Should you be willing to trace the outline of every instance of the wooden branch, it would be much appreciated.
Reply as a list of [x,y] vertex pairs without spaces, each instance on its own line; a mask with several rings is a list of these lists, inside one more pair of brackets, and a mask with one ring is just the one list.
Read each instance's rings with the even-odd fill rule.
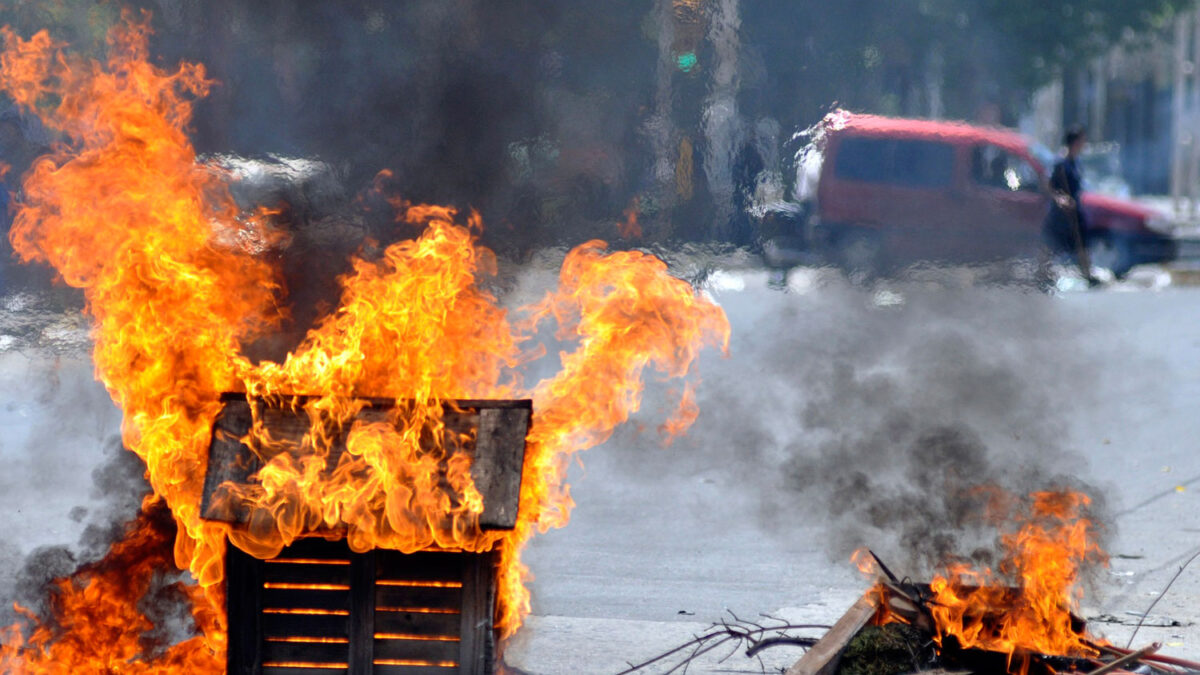
[[1090,672],[1088,675],[1102,675],[1121,668],[1155,652],[1161,647],[1161,643],[1154,643],[1143,648],[1125,655],[1110,662],[1105,665]]

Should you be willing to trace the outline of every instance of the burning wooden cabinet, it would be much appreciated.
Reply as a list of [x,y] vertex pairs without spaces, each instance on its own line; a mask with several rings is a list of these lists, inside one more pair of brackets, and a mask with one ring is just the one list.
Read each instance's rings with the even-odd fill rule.
[[[497,552],[424,550],[409,554],[379,548],[356,554],[336,531],[323,531],[295,541],[272,560],[260,560],[230,545],[225,559],[229,629],[228,672],[240,675],[438,675],[491,673],[494,668]],[[525,439],[531,415],[530,401],[458,401],[446,403],[443,433],[456,439],[455,451],[470,454],[472,479],[484,502],[478,521],[483,529],[510,529],[515,526]],[[301,439],[308,430],[302,400],[285,407],[253,409],[244,396],[229,396],[214,427],[202,507],[204,517],[244,526],[258,516],[253,505],[238,499],[238,486],[252,485],[269,455],[244,443],[255,418],[269,427],[276,440],[272,452],[303,452]],[[375,422],[384,418],[393,401],[365,400],[355,419]],[[331,471],[346,450],[346,433],[335,431],[326,461]]]

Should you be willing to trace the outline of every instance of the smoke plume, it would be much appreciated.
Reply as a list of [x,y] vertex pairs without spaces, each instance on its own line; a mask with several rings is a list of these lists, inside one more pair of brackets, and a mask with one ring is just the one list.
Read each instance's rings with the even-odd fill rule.
[[1069,421],[1086,414],[1097,379],[1079,346],[1080,328],[1046,297],[1013,289],[895,283],[885,292],[872,292],[826,278],[814,292],[798,295],[761,289],[730,290],[728,276],[710,283],[734,325],[732,360],[707,362],[699,395],[700,421],[670,452],[646,459],[650,464],[680,462],[694,468],[709,466],[727,477],[731,488],[758,492],[763,527],[782,536],[795,536],[814,523],[821,536],[813,544],[841,564],[861,545],[872,548],[899,573],[926,575],[953,556],[994,563],[996,528],[985,514],[989,496],[1000,490],[1020,499],[1037,490],[1072,488],[1092,496],[1092,516],[1103,528],[1105,505],[1099,489],[1074,478],[1087,464],[1072,446]]

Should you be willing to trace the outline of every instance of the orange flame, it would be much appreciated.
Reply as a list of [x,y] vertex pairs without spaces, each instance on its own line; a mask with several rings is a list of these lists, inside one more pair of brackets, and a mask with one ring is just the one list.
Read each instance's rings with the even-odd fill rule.
[[623,239],[629,240],[640,239],[643,235],[641,227],[638,222],[640,201],[638,197],[634,197],[629,208],[623,212],[624,219],[616,224],[618,235]]
[[[530,609],[518,552],[533,533],[565,525],[573,503],[564,480],[570,453],[601,443],[640,406],[645,368],[685,378],[705,344],[727,348],[730,327],[721,309],[669,274],[664,262],[637,252],[606,253],[603,242],[589,242],[568,253],[558,289],[518,314],[517,323],[477,281],[495,269],[494,255],[475,244],[482,223],[473,212],[462,226],[450,207],[406,205],[401,218],[423,228],[417,239],[393,244],[376,260],[355,259],[337,310],[325,317],[283,363],[249,361],[240,347],[269,331],[282,318],[280,274],[256,254],[278,238],[263,218],[240,215],[219,172],[199,164],[185,133],[193,97],[204,96],[210,84],[201,65],[184,64],[172,73],[150,64],[147,49],[148,20],[129,16],[109,37],[109,58],[104,64],[73,58],[43,32],[26,40],[3,28],[0,88],[65,138],[28,172],[10,238],[21,259],[49,262],[67,284],[84,289],[94,329],[96,373],[124,413],[123,442],[145,461],[153,493],[169,507],[177,526],[173,562],[199,582],[186,590],[203,637],[183,642],[156,659],[143,654],[138,639],[150,626],[136,609],[140,586],[64,588],[54,619],[79,631],[80,639],[68,639],[44,627],[25,640],[18,626],[9,629],[0,656],[4,672],[221,672],[225,635],[221,587],[226,541],[258,557],[270,557],[298,537],[326,525],[344,528],[351,548],[501,550],[499,627],[510,636]],[[209,439],[222,392],[238,389],[279,402],[294,394],[311,395],[302,408],[312,422],[301,455],[278,453],[259,472],[260,485],[246,491],[260,514],[245,529],[201,519],[199,509]],[[533,397],[535,414],[527,442],[518,524],[512,532],[483,532],[477,524],[482,500],[471,482],[468,457],[451,446],[430,448],[422,439],[440,436],[445,399]],[[548,319],[575,345],[556,376],[526,388],[519,368],[538,354],[522,347]],[[359,411],[358,396],[381,396],[398,401],[391,418],[350,427],[346,451],[331,472],[321,473],[330,445],[326,429],[346,423]],[[268,426],[258,419],[249,435],[262,447],[272,446]],[[688,396],[670,431],[679,432],[695,416]],[[134,545],[141,527],[113,549]]]
[[851,561],[856,567],[861,574],[868,576],[878,576],[881,572],[877,562],[866,547],[860,547],[851,554]]
[[941,636],[954,635],[963,647],[976,647],[1011,654],[1020,649],[1046,654],[1075,656],[1095,654],[1095,650],[1086,644],[1083,636],[1072,627],[1071,611],[1083,596],[1078,584],[1084,562],[1104,560],[1093,525],[1082,513],[1091,502],[1088,496],[1076,491],[1034,492],[1027,519],[1018,530],[1002,534],[1001,540],[1006,552],[997,572],[988,569],[978,570],[959,564],[950,566],[946,574],[935,576],[931,584],[934,597],[931,610]]
[[0,670],[6,673],[98,673],[117,672],[142,674],[159,673],[218,673],[224,669],[225,623],[222,588],[218,586],[177,586],[193,604],[192,617],[204,635],[172,646],[150,663],[139,660],[145,646],[137,639],[152,628],[150,621],[137,609],[137,600],[147,593],[156,578],[171,569],[170,546],[163,546],[170,534],[169,517],[160,506],[143,511],[129,527],[124,539],[116,543],[102,560],[81,569],[70,579],[57,579],[50,601],[56,620],[53,625],[45,624],[22,608],[17,607],[35,628],[27,639],[19,623],[0,631]]
[[[1082,632],[1071,615],[1083,595],[1079,583],[1084,564],[1107,562],[1097,542],[1095,526],[1084,516],[1091,499],[1085,494],[1065,490],[1032,493],[1026,505],[1011,497],[999,498],[996,489],[980,490],[979,495],[988,500],[987,509],[997,522],[1017,524],[1001,532],[1000,541],[1005,555],[996,569],[977,569],[966,563],[951,563],[943,573],[935,575],[930,585],[932,596],[928,603],[939,645],[952,636],[962,648],[977,648],[1009,654],[1012,672],[1023,672],[1028,660],[1013,658],[1020,651],[1063,656],[1088,656],[1097,654],[1092,645],[1100,641]],[[865,572],[875,574],[878,568],[862,548],[853,560]],[[884,620],[903,620],[893,615]]]

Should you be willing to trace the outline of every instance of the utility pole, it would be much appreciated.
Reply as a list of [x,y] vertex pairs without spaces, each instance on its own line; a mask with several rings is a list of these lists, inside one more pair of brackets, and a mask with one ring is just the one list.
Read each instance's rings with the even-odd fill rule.
[[1192,50],[1189,73],[1191,77],[1190,99],[1185,119],[1187,127],[1186,135],[1189,140],[1186,173],[1186,191],[1188,198],[1189,216],[1195,218],[1200,188],[1200,127],[1200,80],[1196,71],[1197,60],[1200,55],[1200,23],[1194,9],[1191,15],[1193,32],[1191,45]]
[[1174,32],[1174,80],[1172,94],[1172,147],[1170,179],[1170,190],[1173,209],[1176,214],[1181,213],[1181,199],[1184,191],[1185,145],[1191,145],[1190,131],[1184,124],[1187,79],[1194,67],[1188,60],[1189,47],[1188,42],[1189,33],[1188,29],[1192,19],[1192,13],[1182,13],[1175,19]]
[[714,53],[711,78],[710,93],[704,104],[702,123],[707,149],[704,159],[704,166],[713,205],[712,235],[716,238],[722,237],[730,224],[733,210],[733,163],[740,147],[742,129],[737,104],[739,84],[740,19],[739,12],[739,0],[713,0],[710,9],[708,38]]
[[672,81],[677,67],[674,52],[675,31],[674,0],[656,0],[654,12],[659,31],[657,40],[658,54],[656,73],[656,84],[653,115],[646,125],[654,155],[652,182],[661,213],[667,210],[674,204],[675,163],[674,158],[674,125],[672,119]]
[[1088,136],[1097,141],[1105,140],[1105,125],[1107,109],[1107,87],[1109,54],[1107,50],[1103,55],[1096,57],[1091,64],[1092,76],[1092,104],[1088,128]]

